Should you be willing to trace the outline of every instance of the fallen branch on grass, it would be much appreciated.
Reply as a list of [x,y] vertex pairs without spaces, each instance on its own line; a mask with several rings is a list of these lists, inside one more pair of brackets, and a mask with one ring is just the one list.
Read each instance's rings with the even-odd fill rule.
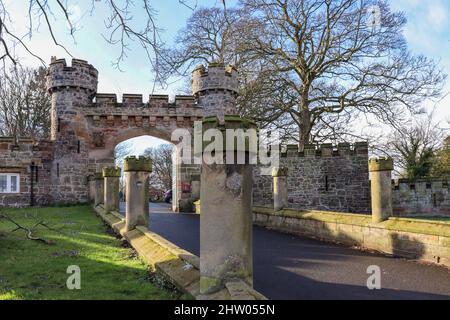
[[28,228],[21,225],[17,222],[8,216],[4,214],[0,214],[0,219],[4,219],[14,224],[16,228],[10,232],[15,232],[19,230],[24,230],[26,233],[28,239],[30,240],[37,241],[50,245],[54,244],[54,242],[49,240],[44,239],[33,235],[34,230],[39,226],[41,226],[45,227],[50,230],[54,230],[53,229],[47,226],[44,222],[45,221],[41,221],[35,224],[32,228]]

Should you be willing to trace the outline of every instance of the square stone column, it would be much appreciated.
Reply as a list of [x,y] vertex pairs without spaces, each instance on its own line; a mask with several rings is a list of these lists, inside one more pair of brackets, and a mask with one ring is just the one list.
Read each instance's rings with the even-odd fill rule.
[[100,204],[104,202],[104,181],[103,174],[100,172],[96,172],[94,175],[94,206],[98,206]]
[[127,157],[124,162],[125,181],[126,191],[126,231],[130,231],[136,228],[136,226],[143,226],[148,227],[149,215],[149,174],[152,169],[152,160],[147,157],[140,157],[138,158],[134,157]]
[[[245,281],[248,285],[253,286],[252,218],[252,207],[253,167],[249,162],[250,153],[247,144],[244,150],[228,146],[224,138],[224,145],[215,149],[214,158],[224,160],[222,161],[211,162],[206,148],[202,148],[203,161],[201,174],[200,193],[201,216],[200,223],[200,293],[207,295],[221,290],[227,282],[239,279]],[[221,123],[217,117],[203,119],[203,130],[218,129],[219,134],[224,133],[224,129],[257,129],[253,123],[235,116],[225,116],[225,122]],[[235,157],[242,156],[245,160],[244,164],[228,161],[229,156]]]
[[103,167],[104,189],[104,208],[106,212],[119,211],[119,185],[121,174],[121,169],[116,167]]
[[272,172],[273,182],[273,193],[274,207],[274,211],[280,211],[288,206],[288,187],[287,182],[288,168],[284,167],[280,167],[278,168],[273,168]]
[[377,158],[369,160],[369,171],[371,174],[371,193],[372,215],[372,221],[375,223],[379,223],[385,221],[393,215],[392,200],[392,180],[391,173],[393,169],[393,158]]

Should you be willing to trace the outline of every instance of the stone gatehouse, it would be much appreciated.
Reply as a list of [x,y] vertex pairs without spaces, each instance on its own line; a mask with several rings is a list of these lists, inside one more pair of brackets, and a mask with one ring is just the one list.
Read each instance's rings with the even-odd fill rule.
[[[193,96],[176,96],[174,102],[170,103],[167,95],[151,95],[148,103],[143,103],[143,95],[124,94],[119,104],[115,94],[97,93],[98,71],[86,61],[73,59],[70,66],[62,59],[53,58],[48,71],[47,84],[52,103],[51,114],[51,136],[49,140],[34,141],[24,138],[0,137],[0,206],[19,206],[82,203],[90,201],[92,197],[89,187],[90,178],[103,167],[114,165],[114,148],[121,142],[134,137],[149,135],[169,141],[174,130],[180,128],[192,130],[194,122],[203,118],[205,105],[214,114],[214,106],[225,105],[224,111],[238,92],[237,70],[214,63],[207,68],[196,68],[193,73]],[[293,207],[356,212],[369,212],[368,152],[366,143],[360,143],[352,146],[342,144],[336,149],[329,145],[325,145],[316,150],[315,146],[307,146],[301,154],[291,145],[282,157],[280,164],[289,168],[289,200]],[[179,211],[191,210],[192,201],[198,199],[200,165],[176,164],[174,184],[174,210]],[[254,170],[254,203],[268,205],[272,202],[271,177],[261,176]]]
[[[0,139],[0,169],[1,179],[6,180],[4,191],[0,189],[0,206],[13,206],[42,205],[54,203],[81,203],[89,201],[89,179],[95,172],[99,172],[103,166],[114,165],[114,148],[121,142],[137,136],[148,135],[170,141],[171,133],[178,128],[192,129],[193,122],[202,118],[202,109],[194,96],[176,96],[174,103],[169,103],[169,97],[162,95],[151,95],[148,103],[143,103],[142,95],[124,94],[121,103],[117,103],[116,94],[105,94],[97,93],[98,71],[86,61],[73,59],[70,67],[65,60],[52,58],[47,77],[47,85],[51,100],[51,140],[35,141],[23,138],[4,137]],[[180,165],[176,172],[176,200],[174,206],[176,210],[191,198],[190,182],[192,176],[198,176],[200,167]],[[16,182],[16,176],[20,178],[19,189],[10,189],[11,181]]]

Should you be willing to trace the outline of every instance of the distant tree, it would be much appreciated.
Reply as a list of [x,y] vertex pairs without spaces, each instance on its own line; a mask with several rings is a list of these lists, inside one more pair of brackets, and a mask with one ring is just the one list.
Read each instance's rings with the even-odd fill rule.
[[144,156],[148,156],[153,160],[152,172],[150,176],[150,180],[151,188],[164,192],[172,188],[172,158],[173,146],[168,144],[162,144],[157,147],[153,147],[146,149],[143,153]]
[[442,147],[438,149],[435,155],[432,167],[431,174],[435,177],[441,178],[450,179],[450,135],[444,141]]
[[51,102],[46,87],[46,71],[44,68],[34,69],[19,67],[12,68],[7,72],[0,73],[0,135],[13,136],[30,136],[34,138],[39,138],[48,137],[50,130],[50,116]]
[[403,30],[407,20],[402,12],[392,12],[387,1],[379,0],[306,0],[302,1],[284,0],[241,0],[235,8],[202,8],[194,12],[177,37],[178,48],[166,50],[168,64],[160,63],[161,79],[166,79],[174,70],[185,76],[194,64],[214,61],[235,64],[240,71],[241,95],[239,101],[241,114],[255,118],[264,127],[282,132],[282,138],[297,141],[300,145],[338,139],[353,133],[353,127],[350,123],[363,117],[372,117],[383,123],[398,127],[412,114],[420,112],[420,105],[426,99],[439,97],[446,77],[432,60],[423,56],[414,56],[409,52]]
[[440,127],[439,123],[436,124],[433,120],[433,113],[425,117],[419,118],[411,125],[398,128],[392,135],[384,149],[388,154],[394,158],[400,176],[412,180],[427,177],[433,175],[432,169],[435,162],[435,155],[441,147],[445,131]]
[[[129,156],[133,155],[133,147],[132,145],[128,140],[117,145],[115,149],[115,166],[123,168],[123,164],[126,157]],[[119,189],[123,192],[125,192],[124,170],[121,171],[121,176],[119,184]]]
[[175,75],[183,77],[190,77],[190,73],[195,66],[199,64],[207,64],[211,62],[216,62],[228,64],[232,64],[239,67],[241,62],[237,46],[239,42],[237,38],[240,34],[239,29],[241,22],[240,11],[233,9],[224,10],[223,8],[217,7],[208,8],[202,7],[194,11],[192,15],[187,21],[185,26],[177,34],[175,41],[178,45],[174,47],[166,48],[162,50],[165,59],[156,64],[155,72],[159,75],[158,79],[163,83]]

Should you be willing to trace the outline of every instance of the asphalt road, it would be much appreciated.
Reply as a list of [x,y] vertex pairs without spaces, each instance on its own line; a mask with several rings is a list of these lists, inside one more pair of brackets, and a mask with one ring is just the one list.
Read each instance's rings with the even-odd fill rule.
[[[431,299],[443,299],[450,300],[450,271],[445,268],[408,261],[365,252],[345,247],[285,234],[254,226],[254,287],[270,299]],[[170,206],[165,204],[151,204],[150,225],[151,230],[163,236],[175,244],[199,256],[199,216],[190,214],[182,214],[170,213]],[[381,290],[369,290],[366,285],[368,276],[367,267],[375,264],[382,269]]]

